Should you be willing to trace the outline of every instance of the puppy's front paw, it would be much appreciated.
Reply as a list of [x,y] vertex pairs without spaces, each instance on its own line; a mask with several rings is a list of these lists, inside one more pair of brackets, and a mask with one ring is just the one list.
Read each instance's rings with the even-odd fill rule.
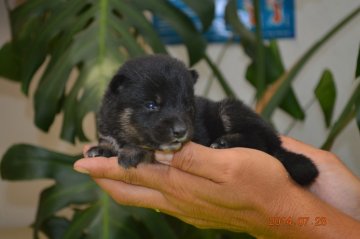
[[153,152],[146,150],[139,149],[134,147],[125,148],[127,147],[123,148],[122,148],[118,155],[118,162],[122,167],[126,168],[137,167],[138,164],[142,162],[152,162],[154,161]]
[[229,145],[226,139],[222,137],[221,137],[217,139],[209,146],[212,148],[218,149],[222,149],[229,148]]
[[109,148],[98,146],[93,146],[95,147],[91,147],[86,153],[86,156],[89,157],[110,157],[118,155]]

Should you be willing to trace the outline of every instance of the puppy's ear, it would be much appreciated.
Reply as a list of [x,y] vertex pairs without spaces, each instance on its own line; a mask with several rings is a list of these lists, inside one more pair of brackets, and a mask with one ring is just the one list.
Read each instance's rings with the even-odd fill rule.
[[195,70],[192,69],[190,70],[189,71],[192,77],[194,85],[196,83],[199,76],[198,72]]
[[125,81],[127,81],[127,77],[125,75],[121,74],[116,74],[112,79],[109,85],[109,89],[115,94],[119,92],[119,91],[122,87]]

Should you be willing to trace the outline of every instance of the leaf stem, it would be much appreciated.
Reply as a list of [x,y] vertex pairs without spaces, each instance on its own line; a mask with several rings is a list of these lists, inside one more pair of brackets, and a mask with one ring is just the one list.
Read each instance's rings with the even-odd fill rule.
[[236,98],[236,95],[231,88],[225,79],[223,75],[219,69],[213,62],[207,54],[205,52],[204,57],[204,58],[209,67],[211,68],[218,81],[223,89],[225,93],[228,97],[232,97]]
[[102,237],[100,238],[106,239],[110,238],[110,234],[109,229],[110,228],[109,223],[110,223],[109,219],[110,201],[109,197],[106,193],[102,193],[101,198],[102,212]]
[[[233,42],[231,38],[229,41],[228,41],[223,45],[221,50],[217,57],[215,64],[218,66],[220,65],[224,57],[227,50],[232,43]],[[213,82],[214,82],[215,76],[215,74],[212,70],[212,73],[209,77],[203,94],[204,96],[208,96],[209,93]]]
[[101,0],[100,3],[99,14],[100,12],[99,21],[99,36],[98,40],[99,51],[99,55],[98,59],[100,64],[102,63],[105,57],[106,49],[106,33],[108,14],[108,0]]
[[[288,127],[287,128],[284,132],[283,134],[285,135],[289,135],[292,130],[295,126],[297,124],[298,120],[294,118],[292,118],[292,120]],[[309,102],[306,105],[305,103],[304,110],[305,112],[310,109],[311,106],[316,102],[316,98],[314,97],[312,98],[311,98]]]
[[255,60],[256,64],[256,89],[257,87],[256,98],[258,99],[262,96],[265,90],[266,85],[265,84],[265,71],[264,52],[263,39],[262,28],[262,24],[260,10],[260,0],[255,0],[254,2],[255,16],[256,24],[255,28],[256,44],[256,56]]

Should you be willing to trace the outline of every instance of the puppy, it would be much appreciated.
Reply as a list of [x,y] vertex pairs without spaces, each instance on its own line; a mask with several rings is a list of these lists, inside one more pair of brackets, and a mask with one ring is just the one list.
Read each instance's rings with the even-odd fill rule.
[[194,96],[194,85],[198,76],[196,71],[187,69],[183,63],[173,58],[163,55],[153,55],[130,60],[123,65],[111,81],[105,93],[97,118],[97,124],[99,136],[99,145],[91,148],[87,153],[87,157],[106,156],[104,157],[118,156],[119,164],[126,168],[135,167],[141,162],[154,162],[154,150],[171,151],[176,151],[186,142],[190,140],[209,147],[218,148],[245,147],[261,150],[277,158],[284,166],[292,178],[300,185],[310,185],[318,175],[318,170],[310,159],[302,155],[290,152],[281,147],[281,142],[275,130],[259,116],[239,100],[227,99],[218,102],[214,102],[204,98]]

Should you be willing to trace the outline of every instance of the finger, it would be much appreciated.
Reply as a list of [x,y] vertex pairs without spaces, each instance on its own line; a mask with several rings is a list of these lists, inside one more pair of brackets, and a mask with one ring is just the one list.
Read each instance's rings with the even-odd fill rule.
[[155,209],[159,211],[170,215],[176,217],[185,222],[193,225],[199,228],[226,229],[239,230],[239,228],[226,223],[221,220],[215,219],[211,219],[207,217],[204,220],[200,215],[192,213],[190,214],[183,211],[182,208],[178,208],[180,205],[174,205],[167,200],[162,193],[152,189],[146,188],[139,186],[127,184],[123,182],[109,179],[98,178],[94,178],[94,181],[105,191],[118,203],[124,205]]
[[125,182],[110,179],[102,178],[93,178],[96,183],[114,199],[117,203],[125,205],[140,207],[157,209],[163,212],[174,215],[175,214],[179,214],[179,212],[164,196],[161,192],[148,188],[140,186],[125,183]]
[[211,180],[187,173],[176,168],[158,164],[140,164],[135,168],[125,169],[117,164],[117,158],[113,157],[112,158],[94,157],[96,158],[86,158],[78,160],[74,165],[74,169],[82,173],[86,173],[96,178],[104,178],[121,181],[126,182],[124,183],[145,187],[156,190],[174,198],[182,198],[188,201],[193,201],[199,198],[207,198],[210,191],[217,195],[220,189],[219,185]]
[[[208,217],[205,219],[203,219],[200,212],[196,213],[190,213],[184,212],[182,208],[178,208],[180,205],[175,206],[167,200],[161,192],[151,189],[129,184],[119,181],[109,179],[99,178],[93,178],[96,183],[114,199],[117,203],[125,205],[140,207],[157,209],[164,213],[177,217],[182,220],[197,227],[202,228],[215,228],[220,229],[227,228],[231,228],[231,225],[218,220],[219,218],[212,219]],[[185,211],[189,211],[186,208]]]
[[[140,186],[125,183],[125,182],[110,179],[102,178],[93,178],[96,183],[113,198],[116,202],[120,204],[139,207],[150,208],[156,209],[164,213],[180,218],[185,218],[189,216],[189,207],[188,203],[184,202],[182,198],[166,197],[162,192],[152,189]],[[201,210],[196,213],[190,213],[190,215],[199,215]],[[205,202],[205,206],[209,207],[209,204]],[[176,200],[180,199],[180,201]]]
[[152,188],[163,188],[164,180],[167,176],[166,170],[166,166],[159,164],[148,164],[144,163],[137,166],[137,168],[130,168],[126,169],[118,164],[118,160],[117,157],[106,158],[104,157],[95,157],[93,158],[85,158],[78,160],[74,163],[74,169],[79,172],[88,174],[93,177],[100,178],[106,178],[115,180],[119,180],[125,182],[129,184],[140,185]]
[[[192,174],[198,176],[208,179],[215,182],[224,182],[224,175],[227,175],[233,166],[232,160],[240,160],[240,158],[234,159],[234,149],[215,149],[207,147],[191,142],[189,142],[183,146],[181,150],[176,152],[172,154],[159,152],[157,151],[155,155],[156,156],[156,160],[164,164],[170,165],[181,170]],[[242,155],[236,154],[240,157]],[[244,149],[244,155],[246,152]],[[240,149],[236,149],[237,151]]]

